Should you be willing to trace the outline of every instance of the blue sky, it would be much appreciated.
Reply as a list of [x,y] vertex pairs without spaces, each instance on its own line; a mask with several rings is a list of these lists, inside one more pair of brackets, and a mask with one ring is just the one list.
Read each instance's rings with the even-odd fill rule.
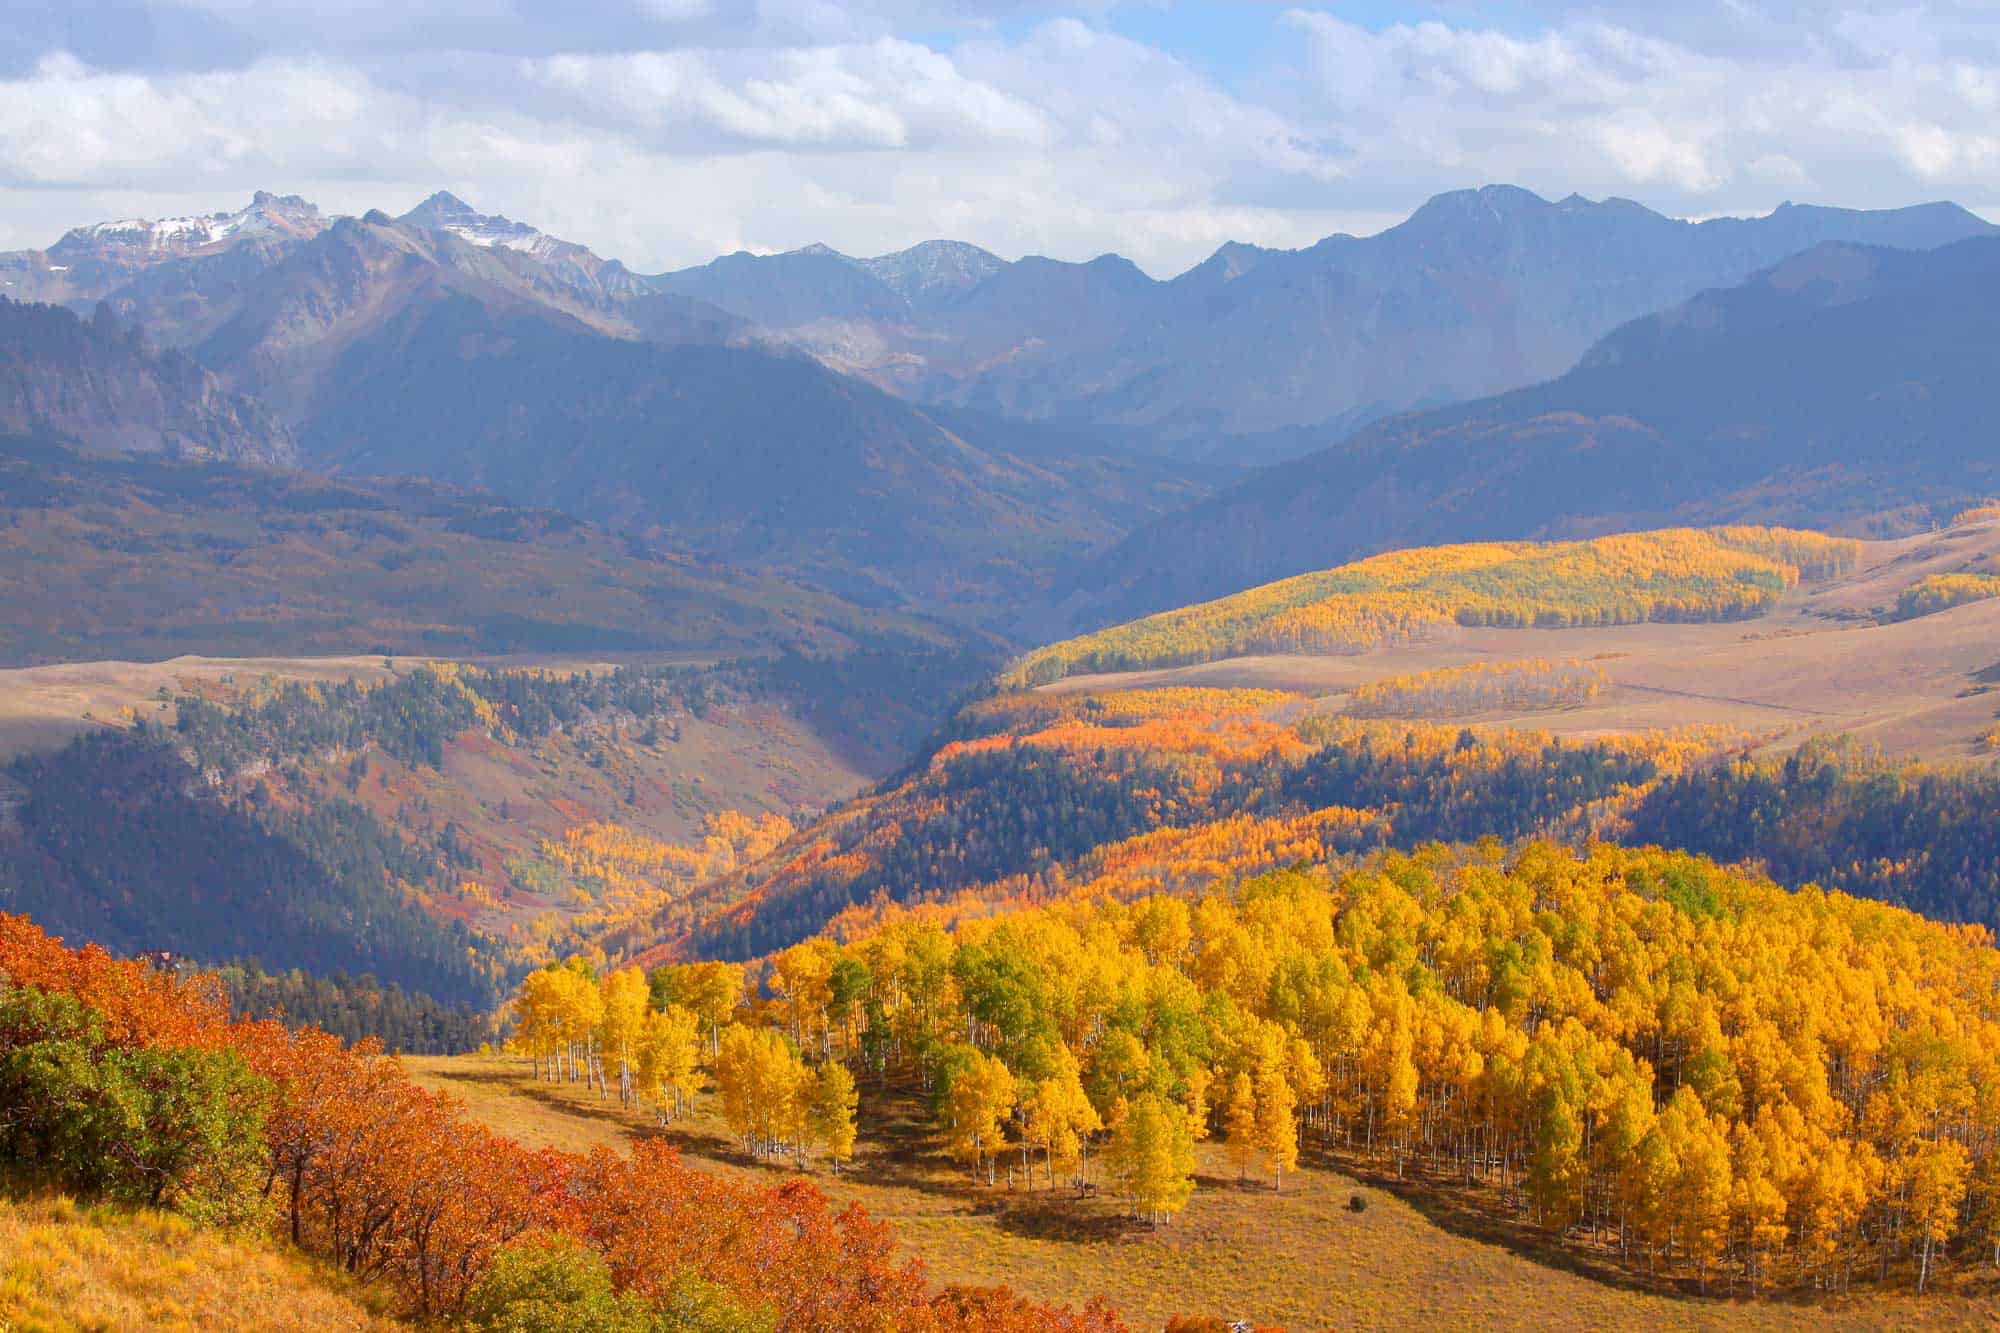
[[399,210],[439,187],[655,271],[736,249],[775,250],[820,241],[863,255],[949,235],[1010,255],[1126,253],[1154,273],[1176,272],[1230,239],[1285,246],[1391,224],[1436,192],[1504,180],[1550,195],[1625,196],[1681,217],[1765,211],[1786,199],[1873,207],[1948,197],[1988,213],[2000,200],[2000,25],[1988,0],[1762,0],[1272,3],[920,0],[345,0],[339,5],[272,4],[267,0],[14,0],[0,29],[0,248],[42,246],[81,221],[235,208],[256,188],[302,193],[332,211]]

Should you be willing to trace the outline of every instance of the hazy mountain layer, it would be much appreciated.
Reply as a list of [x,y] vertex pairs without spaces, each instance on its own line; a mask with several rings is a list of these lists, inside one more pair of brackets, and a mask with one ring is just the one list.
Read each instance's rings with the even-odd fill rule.
[[1197,601],[1393,546],[1498,538],[1582,534],[1663,523],[1747,520],[1866,529],[1868,517],[1909,505],[1947,507],[2000,486],[2000,464],[1989,444],[2000,331],[2000,239],[1976,239],[1924,254],[1830,245],[1777,266],[1737,289],[1711,293],[1620,329],[1590,351],[1579,368],[1542,386],[1380,424],[1345,444],[1255,474],[1192,510],[1141,531],[1072,581],[1083,621],[1100,621]]

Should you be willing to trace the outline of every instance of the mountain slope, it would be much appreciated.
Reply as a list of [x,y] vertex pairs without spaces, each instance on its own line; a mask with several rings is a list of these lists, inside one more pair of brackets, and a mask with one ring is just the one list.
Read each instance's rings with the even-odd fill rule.
[[274,465],[297,463],[297,448],[289,430],[258,403],[224,388],[217,377],[181,353],[150,351],[104,307],[89,323],[60,307],[19,303],[0,298],[0,434],[48,434],[100,450]]
[[727,560],[784,567],[863,601],[974,615],[1033,592],[1061,565],[1201,492],[1199,482],[1173,469],[1113,456],[1009,448],[1006,429],[988,429],[979,445],[904,402],[800,357],[715,346],[664,347],[599,337],[526,315],[506,320],[474,294],[411,305],[341,353],[304,437],[314,461],[350,472],[414,474],[490,488],[517,502],[553,506]]
[[1734,291],[1715,292],[1612,333],[1569,374],[1534,388],[1380,424],[1343,444],[1258,473],[1188,512],[1141,531],[1072,581],[1078,624],[1194,602],[1396,545],[1579,534],[1664,523],[1759,522],[1849,526],[1903,505],[1946,505],[2000,486],[2000,466],[1984,442],[1997,401],[1991,368],[2000,352],[2000,240],[1984,237],[1923,254],[1828,246],[1780,265]]
[[0,499],[11,519],[0,531],[0,604],[0,661],[13,664],[115,657],[154,660],[190,653],[229,655],[669,649],[729,653],[802,645],[838,648],[886,633],[934,637],[906,618],[865,610],[767,574],[705,565],[682,554],[654,551],[561,514],[506,506],[490,496],[413,481],[368,481],[88,455],[48,442],[0,437]]

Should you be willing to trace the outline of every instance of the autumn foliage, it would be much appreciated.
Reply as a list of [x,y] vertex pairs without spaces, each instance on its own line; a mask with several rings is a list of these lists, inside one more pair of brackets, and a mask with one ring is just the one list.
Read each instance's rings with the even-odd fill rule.
[[[933,1085],[939,1142],[985,1184],[1018,1153],[1035,1185],[1095,1175],[1143,1221],[1168,1222],[1193,1189],[1191,1143],[1220,1134],[1243,1173],[1279,1190],[1308,1147],[1419,1183],[1482,1194],[1514,1222],[1652,1274],[1763,1292],[1781,1286],[1836,1290],[1886,1275],[1921,1290],[1944,1260],[1979,1260],[2000,1245],[2000,956],[1984,928],[1937,924],[1895,908],[1809,887],[1796,892],[1681,852],[1496,844],[1385,855],[1357,869],[1286,869],[1186,899],[1076,895],[941,925],[920,912],[886,915],[836,948],[821,940],[798,946],[858,979],[863,1024],[831,1049],[864,1070],[904,1070]],[[820,991],[805,1014],[773,1006],[766,1019],[838,1032]]]
[[[1702,727],[1565,742],[1539,731],[1355,718],[1312,711],[1301,696],[1254,691],[1160,689],[1133,694],[1001,695],[972,707],[959,730],[973,734],[943,745],[922,768],[830,813],[760,862],[686,900],[697,911],[704,892],[714,896],[707,920],[694,934],[693,952],[745,957],[894,904],[938,903],[959,914],[1006,902],[1036,901],[1082,887],[1128,897],[1164,889],[1189,892],[1228,876],[1423,840],[1601,832],[1663,777],[1747,742],[1730,728]],[[656,919],[668,939],[685,909]]]
[[316,1030],[289,1031],[274,1022],[230,1023],[211,981],[173,977],[93,948],[69,950],[21,917],[0,914],[0,975],[8,986],[76,1000],[98,1014],[108,1037],[133,1049],[233,1051],[274,1089],[261,1147],[261,1192],[273,1229],[364,1282],[389,1285],[421,1316],[458,1311],[503,1249],[552,1233],[575,1236],[604,1257],[620,1288],[648,1300],[689,1279],[714,1286],[744,1309],[763,1311],[785,1330],[1038,1328],[1117,1329],[1117,1319],[1100,1309],[1078,1315],[1027,1305],[1001,1293],[930,1295],[917,1264],[900,1261],[885,1231],[853,1209],[835,1214],[817,1190],[805,1182],[774,1189],[735,1184],[684,1167],[672,1149],[644,1142],[629,1156],[531,1151],[476,1124],[448,1097],[416,1088],[395,1060],[366,1043],[351,1049]]
[[1560,543],[1507,542],[1440,546],[1392,552],[1329,570],[1296,576],[1206,603],[1173,610],[1034,651],[1011,665],[1002,682],[1015,687],[1044,684],[1070,675],[1172,666],[1256,653],[1348,653],[1429,634],[1450,625],[1552,628],[1645,622],[1730,620],[1761,614],[1802,578],[1824,577],[1855,567],[1858,543],[1782,528],[1727,527],[1701,530],[1671,529]]
[[1899,594],[1893,615],[1898,620],[1910,619],[1932,614],[1959,606],[2000,596],[2000,575],[1980,573],[1948,573],[1927,576]]
[[1365,682],[1350,693],[1346,710],[1350,716],[1419,718],[1437,720],[1491,711],[1523,712],[1581,706],[1596,698],[1610,681],[1600,669],[1575,661],[1560,663],[1535,660],[1521,662],[1479,663]]

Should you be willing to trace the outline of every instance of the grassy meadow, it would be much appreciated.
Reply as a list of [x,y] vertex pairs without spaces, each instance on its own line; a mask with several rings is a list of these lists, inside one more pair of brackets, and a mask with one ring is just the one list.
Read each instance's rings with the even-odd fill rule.
[[[1387,1179],[1358,1179],[1306,1149],[1303,1169],[1274,1194],[1267,1179],[1240,1184],[1224,1144],[1199,1144],[1196,1194],[1180,1217],[1158,1231],[1127,1221],[1114,1200],[1015,1184],[977,1185],[933,1144],[922,1105],[910,1091],[864,1084],[857,1159],[836,1178],[818,1163],[807,1174],[837,1202],[855,1202],[887,1224],[938,1284],[1004,1284],[1033,1299],[1074,1304],[1102,1295],[1137,1329],[1159,1329],[1174,1313],[1213,1315],[1294,1329],[1449,1327],[1603,1329],[1960,1327],[1993,1323],[1999,1307],[1968,1294],[1865,1294],[1830,1302],[1809,1298],[1744,1300],[1680,1289],[1654,1290],[1586,1257],[1526,1238],[1465,1200]],[[791,1165],[755,1164],[731,1140],[712,1095],[698,1098],[692,1115],[670,1127],[575,1084],[536,1082],[523,1060],[498,1056],[406,1057],[405,1064],[418,1083],[458,1095],[473,1115],[532,1146],[620,1149],[642,1136],[659,1134],[678,1146],[691,1166],[772,1181],[795,1173]]]
[[385,1330],[401,1326],[379,1313],[380,1301],[304,1257],[258,1235],[235,1236],[201,1228],[173,1214],[80,1205],[65,1197],[0,1199],[0,1330],[11,1333],[56,1333],[60,1330],[298,1330],[308,1333],[330,1333],[334,1330]]

